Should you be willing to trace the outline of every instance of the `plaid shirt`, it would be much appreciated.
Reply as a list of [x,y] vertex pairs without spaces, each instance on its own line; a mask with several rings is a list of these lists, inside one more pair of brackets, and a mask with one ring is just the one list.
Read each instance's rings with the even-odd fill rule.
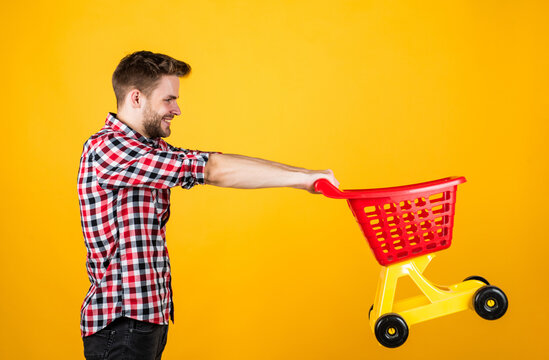
[[149,139],[136,132],[116,118],[116,114],[109,113],[103,128],[86,141],[81,157],[78,178],[78,189],[82,228],[87,250],[87,271],[91,285],[81,308],[81,336],[88,336],[102,329],[115,319],[122,316],[158,324],[168,324],[170,317],[173,323],[173,307],[169,256],[165,239],[165,228],[170,212],[170,188],[177,186],[189,189],[196,184],[204,184],[204,169],[211,153],[175,148],[159,138]]

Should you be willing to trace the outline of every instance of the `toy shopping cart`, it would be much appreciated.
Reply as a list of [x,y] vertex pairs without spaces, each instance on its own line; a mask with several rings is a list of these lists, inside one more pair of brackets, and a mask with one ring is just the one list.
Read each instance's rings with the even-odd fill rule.
[[[315,190],[330,198],[345,199],[358,222],[377,260],[382,266],[374,303],[369,311],[370,325],[379,343],[390,348],[398,347],[406,341],[411,325],[453,313],[473,308],[483,319],[494,320],[504,315],[508,306],[508,301],[504,292],[479,276],[470,276],[460,283],[448,286],[435,285],[426,279],[422,274],[436,252],[447,248],[451,245],[457,186],[467,180],[463,177],[451,177],[412,185],[388,188],[357,190],[340,190],[323,178],[315,183]],[[395,292],[398,279],[408,275],[423,294],[395,302]]]

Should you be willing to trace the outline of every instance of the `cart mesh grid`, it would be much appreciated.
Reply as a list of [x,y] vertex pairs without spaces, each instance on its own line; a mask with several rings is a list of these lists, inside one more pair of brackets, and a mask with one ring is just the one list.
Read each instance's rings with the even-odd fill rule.
[[446,188],[428,192],[418,192],[411,196],[399,198],[394,197],[373,199],[348,199],[349,206],[361,227],[378,262],[383,266],[408,259],[448,248],[451,244],[457,185]]

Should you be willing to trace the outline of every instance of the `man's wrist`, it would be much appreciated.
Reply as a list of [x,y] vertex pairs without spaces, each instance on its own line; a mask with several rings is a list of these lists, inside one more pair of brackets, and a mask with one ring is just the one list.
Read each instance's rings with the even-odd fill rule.
[[298,189],[307,190],[309,187],[312,180],[312,171],[307,169],[304,169],[297,171],[297,183],[294,187]]

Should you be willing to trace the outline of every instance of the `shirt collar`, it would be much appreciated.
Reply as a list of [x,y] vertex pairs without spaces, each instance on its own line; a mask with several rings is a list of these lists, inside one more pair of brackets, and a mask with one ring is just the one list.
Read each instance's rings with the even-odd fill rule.
[[115,113],[109,112],[105,122],[106,125],[116,131],[121,131],[129,136],[134,138],[144,143],[149,145],[153,145],[154,147],[158,147],[160,138],[148,138],[144,136],[127,125],[117,118]]

